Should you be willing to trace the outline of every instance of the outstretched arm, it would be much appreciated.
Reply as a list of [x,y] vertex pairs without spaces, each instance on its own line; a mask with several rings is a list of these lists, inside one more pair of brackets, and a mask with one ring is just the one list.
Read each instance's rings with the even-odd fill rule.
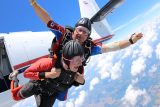
[[30,0],[30,2],[36,13],[45,24],[47,25],[47,24],[51,19],[47,12],[35,1],[37,0]]
[[143,37],[143,34],[141,33],[134,33],[129,40],[125,40],[117,42],[116,42],[105,44],[102,45],[102,53],[106,53],[107,52],[119,50],[127,47],[135,43]]

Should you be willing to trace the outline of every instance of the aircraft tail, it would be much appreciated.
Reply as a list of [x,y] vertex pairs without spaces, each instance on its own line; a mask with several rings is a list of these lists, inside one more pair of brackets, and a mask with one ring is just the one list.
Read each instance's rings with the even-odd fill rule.
[[[96,0],[79,0],[79,5],[81,14],[81,18],[82,17],[92,18],[100,9],[95,1]],[[92,28],[95,34],[96,31],[96,37],[94,33],[94,36],[91,35],[92,38],[95,39],[106,36],[107,35],[112,35],[113,33],[106,19],[101,20],[103,21],[95,22],[93,23]]]
[[96,0],[79,0],[79,4],[81,15],[81,17],[85,17],[90,18],[95,15],[98,11],[99,9],[100,11],[100,9],[95,1]]

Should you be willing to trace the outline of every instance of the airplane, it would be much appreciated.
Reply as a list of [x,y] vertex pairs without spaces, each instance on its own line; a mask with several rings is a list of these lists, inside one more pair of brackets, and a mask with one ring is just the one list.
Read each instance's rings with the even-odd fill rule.
[[[29,66],[40,58],[49,57],[49,53],[48,49],[51,45],[52,39],[54,38],[54,34],[48,31],[44,32],[33,32],[29,31],[27,32],[15,32],[8,34],[2,33],[4,34],[0,34],[0,96],[6,96],[2,98],[0,98],[0,107],[9,107],[16,103],[18,103],[12,99],[10,91],[10,82],[11,82],[8,78],[9,74],[14,70],[18,70],[21,74],[19,74],[18,78],[20,82],[20,84],[23,84],[30,80],[23,77],[23,73]],[[79,0],[80,11],[81,13],[81,17],[89,17],[93,25],[92,26],[92,31],[91,36],[95,42],[102,42],[112,38],[113,34],[113,33],[105,17],[111,13],[125,1],[123,0],[109,0],[105,6],[100,9],[97,4],[95,0]]]

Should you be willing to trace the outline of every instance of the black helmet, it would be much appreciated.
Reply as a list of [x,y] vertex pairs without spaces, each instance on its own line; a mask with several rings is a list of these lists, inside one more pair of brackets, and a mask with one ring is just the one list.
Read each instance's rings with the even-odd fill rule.
[[70,59],[69,60],[75,56],[82,56],[84,54],[83,49],[79,42],[74,40],[71,40],[65,44],[62,50],[63,57],[66,59]]
[[85,18],[81,18],[75,25],[75,29],[77,26],[81,26],[86,27],[91,33],[91,23],[90,19],[83,17]]

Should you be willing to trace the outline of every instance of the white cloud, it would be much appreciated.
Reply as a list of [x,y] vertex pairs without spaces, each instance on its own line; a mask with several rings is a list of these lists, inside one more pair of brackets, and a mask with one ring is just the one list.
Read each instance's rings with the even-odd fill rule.
[[135,58],[139,55],[140,51],[138,49],[134,49],[132,56],[132,58]]
[[98,57],[97,55],[98,59],[94,59],[94,64],[96,60],[97,62],[96,69],[98,66],[98,69],[100,69],[104,67],[104,63],[106,65],[108,65],[108,63],[112,63],[112,61],[114,57],[115,54],[113,53],[107,53],[105,54],[106,53],[103,54],[99,56]]
[[[101,79],[104,79],[109,77],[110,76],[110,72],[112,71],[110,71],[113,66],[112,61],[113,63],[112,59],[113,61],[115,54],[116,56],[115,52],[110,52],[112,53],[107,53],[96,57],[99,57],[95,59],[95,57],[93,61],[92,59],[93,62],[91,63],[95,63],[93,67],[92,68],[94,67],[98,72],[100,75]],[[95,62],[96,61],[98,62]]]
[[147,57],[149,58],[153,56],[152,55],[153,50],[151,46],[146,42],[143,42],[140,46],[140,56]]
[[58,107],[81,107],[81,106],[84,102],[85,98],[87,94],[83,89],[81,92],[80,90],[78,97],[75,99],[69,99],[69,101],[65,102],[60,102],[58,103]]
[[145,61],[146,60],[142,58],[144,57],[139,57],[138,59],[132,62],[131,70],[131,74],[132,76],[136,76],[144,71],[146,67]]
[[160,42],[156,47],[155,53],[156,51],[156,56],[160,61]]
[[111,79],[114,80],[118,79],[121,75],[122,70],[122,66],[123,67],[121,62],[120,61],[116,63],[115,63],[113,67],[112,66],[111,75]]
[[158,35],[155,30],[156,30],[157,25],[156,24],[158,23],[147,23],[142,26],[143,27],[142,31],[144,35],[143,40],[142,38],[143,42],[148,42],[146,43],[150,42],[154,42],[157,38],[155,37]]
[[[104,79],[109,77],[110,75],[111,77],[111,79],[114,80],[119,78],[121,74],[122,70],[122,66],[123,67],[120,61],[116,63],[113,65],[113,62],[112,64],[114,57],[118,54],[120,53],[118,52],[116,53],[114,52],[106,54],[105,54],[98,59],[100,60],[98,64],[97,62],[97,65],[95,65],[99,72],[98,72],[100,75],[101,79]],[[92,84],[90,87],[91,91],[93,87],[92,88]],[[125,55],[128,56],[128,55],[129,54]]]
[[132,54],[133,50],[132,46],[131,46],[127,48],[122,52],[124,53],[122,57],[122,59],[126,58]]
[[99,83],[99,79],[97,77],[93,78],[90,82],[90,89],[89,87],[90,91],[93,90],[95,85]]
[[[106,66],[102,68],[98,73],[100,74],[102,80],[103,79],[108,78],[110,76],[110,72],[109,74],[108,69],[109,67]],[[111,66],[109,64],[106,65]]]
[[129,85],[123,98],[122,97],[122,101],[125,107],[126,106],[135,106],[137,104],[138,100],[138,98],[141,98],[142,96],[142,105],[145,105],[143,106],[147,105],[150,100],[150,98],[146,92],[146,91],[144,88],[143,90],[136,88],[131,85]]
[[149,73],[153,73],[157,71],[158,69],[157,65],[158,66],[159,65],[154,64],[153,66],[152,64],[151,70],[150,68]]
[[75,107],[73,102],[68,101],[66,104],[66,107]]
[[66,102],[60,101],[58,103],[58,107],[64,107],[65,103]]
[[131,83],[134,84],[138,83],[138,78],[134,79],[133,79]]
[[37,106],[36,103],[34,96],[30,97],[26,99],[22,100],[11,107],[36,107]]
[[80,107],[83,103],[85,99],[86,95],[86,93],[83,89],[81,92],[80,90],[80,93],[78,97],[75,101],[75,107]]
[[67,101],[59,101],[58,103],[58,107],[75,107],[75,104],[74,99],[70,98],[72,99],[68,99]]
[[146,90],[143,96],[143,101],[141,102],[144,107],[151,101],[151,97],[146,93]]

